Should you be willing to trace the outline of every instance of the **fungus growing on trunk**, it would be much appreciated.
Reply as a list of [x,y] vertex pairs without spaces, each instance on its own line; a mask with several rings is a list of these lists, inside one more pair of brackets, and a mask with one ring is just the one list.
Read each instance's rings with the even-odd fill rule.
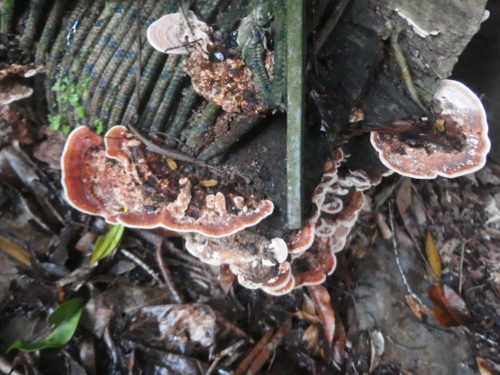
[[242,113],[253,115],[264,111],[268,108],[264,103],[263,97],[259,87],[253,80],[253,74],[242,59],[234,59],[228,58],[221,61],[212,61],[206,58],[199,52],[194,52],[184,60],[184,69],[191,78],[192,85],[195,91],[209,101],[221,106],[223,110],[227,112]]
[[30,97],[33,93],[33,89],[29,86],[23,83],[10,79],[0,80],[0,105],[5,105]]
[[321,284],[334,270],[336,266],[336,253],[344,249],[349,235],[365,202],[363,191],[381,182],[381,177],[388,174],[384,168],[372,174],[360,169],[352,170],[345,168],[339,171],[341,164],[345,162],[343,150],[338,149],[333,151],[330,157],[326,162],[321,182],[314,190],[312,200],[314,208],[310,219],[288,241],[290,253],[292,257],[292,271],[295,281],[295,287]]
[[238,278],[238,282],[245,287],[251,289],[259,288],[270,294],[277,295],[285,294],[291,291],[295,285],[290,264],[287,260],[288,256],[288,247],[284,240],[277,238],[269,240],[264,237],[250,231],[246,230],[230,236],[219,238],[210,238],[197,234],[185,234],[186,249],[194,256],[206,263],[219,266],[228,265],[232,273]]
[[443,80],[435,93],[434,100],[437,108],[432,130],[436,139],[440,137],[449,142],[438,143],[432,140],[424,141],[419,144],[412,144],[411,139],[404,137],[404,134],[393,134],[378,132],[371,132],[371,142],[374,148],[378,151],[381,162],[388,168],[404,176],[422,179],[430,179],[440,176],[452,178],[474,172],[482,168],[486,161],[486,156],[490,149],[490,142],[488,136],[488,126],[485,111],[479,99],[471,90],[461,83],[453,80]]
[[[145,228],[162,228],[178,232],[195,232],[211,237],[221,237],[230,235],[257,224],[272,213],[274,207],[271,201],[257,198],[246,186],[240,185],[235,181],[225,181],[222,176],[216,176],[221,181],[216,187],[210,188],[201,185],[200,181],[216,177],[209,168],[184,168],[172,169],[168,166],[167,157],[149,152],[140,141],[123,126],[117,126],[109,130],[103,139],[86,127],[78,127],[69,136],[62,155],[62,183],[67,200],[76,209],[89,214],[102,216],[110,223],[120,223],[128,227]],[[234,187],[239,187],[241,192],[236,191]]]
[[193,51],[200,50],[206,54],[208,45],[212,44],[210,37],[212,30],[207,24],[197,18],[194,12],[188,10],[185,14],[180,12],[164,15],[149,26],[147,30],[147,39],[151,46],[162,53],[173,54],[188,54]]

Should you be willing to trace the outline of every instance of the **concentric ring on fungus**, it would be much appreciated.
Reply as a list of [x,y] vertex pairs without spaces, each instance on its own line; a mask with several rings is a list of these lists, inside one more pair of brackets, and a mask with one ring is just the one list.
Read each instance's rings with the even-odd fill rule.
[[431,179],[440,176],[451,178],[462,176],[476,171],[482,168],[486,162],[486,158],[491,146],[488,136],[488,125],[485,110],[480,100],[470,89],[460,82],[449,80],[443,80],[435,93],[434,99],[442,110],[436,118],[444,120],[449,119],[454,122],[456,127],[465,138],[464,145],[460,150],[446,149],[438,145],[430,144],[428,148],[411,146],[398,135],[376,132],[371,132],[371,143],[379,154],[380,161],[388,168],[402,175],[419,179]]

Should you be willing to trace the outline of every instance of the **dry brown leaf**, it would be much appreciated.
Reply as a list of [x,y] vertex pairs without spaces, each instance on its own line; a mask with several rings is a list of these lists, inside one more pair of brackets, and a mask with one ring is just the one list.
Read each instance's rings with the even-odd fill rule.
[[229,291],[236,277],[230,270],[228,265],[224,265],[220,267],[218,280],[223,291],[227,294]]
[[405,297],[406,302],[408,306],[412,312],[418,319],[422,319],[422,316],[425,314],[431,315],[433,313],[432,312],[428,307],[424,305],[410,294],[407,294]]
[[335,316],[336,320],[336,326],[333,343],[332,348],[333,360],[338,364],[342,364],[345,360],[345,352],[347,340],[344,324],[336,312]]
[[439,323],[445,326],[449,326],[462,325],[466,324],[471,320],[471,316],[462,298],[452,289],[446,285],[442,284],[436,284],[429,290],[429,295],[435,304],[433,308],[434,315]]
[[412,183],[410,178],[403,178],[399,187],[396,193],[396,204],[406,229],[410,235],[414,238],[419,238],[419,231],[415,219],[411,210],[412,200]]
[[489,363],[484,359],[480,357],[476,357],[476,363],[478,367],[480,375],[493,375],[492,369]]
[[320,317],[325,333],[326,338],[328,343],[328,346],[330,349],[333,342],[335,330],[335,313],[331,303],[330,295],[325,287],[319,285],[317,286],[309,286],[308,290],[314,302],[317,311]]
[[428,231],[426,235],[425,248],[426,255],[430,265],[434,274],[437,278],[437,281],[441,280],[441,275],[442,271],[441,260],[439,252],[437,248],[434,240],[430,231]]
[[319,348],[319,330],[317,325],[313,324],[312,324],[305,330],[302,339],[304,343],[304,347],[308,350],[315,354],[318,352]]

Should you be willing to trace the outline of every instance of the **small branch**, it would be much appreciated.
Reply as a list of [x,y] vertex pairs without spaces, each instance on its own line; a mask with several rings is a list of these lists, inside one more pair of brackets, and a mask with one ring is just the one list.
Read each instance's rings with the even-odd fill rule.
[[162,242],[155,248],[155,256],[157,261],[163,278],[168,289],[171,294],[172,300],[177,304],[182,304],[186,303],[185,299],[178,290],[173,279],[169,269],[167,267],[163,259],[162,252]]
[[398,43],[399,31],[393,31],[391,35],[390,40],[391,50],[394,56],[396,62],[400,70],[402,77],[404,83],[413,101],[425,112],[426,114],[427,110],[420,100],[419,96],[413,82],[408,64],[407,63],[402,50]]
[[392,237],[392,245],[395,258],[398,269],[408,294],[417,301],[423,306],[426,306],[411,288],[405,275],[401,264],[399,252],[396,238],[396,234],[394,228],[394,221],[393,206],[392,201],[388,201],[389,209],[389,220],[390,228],[393,234]]

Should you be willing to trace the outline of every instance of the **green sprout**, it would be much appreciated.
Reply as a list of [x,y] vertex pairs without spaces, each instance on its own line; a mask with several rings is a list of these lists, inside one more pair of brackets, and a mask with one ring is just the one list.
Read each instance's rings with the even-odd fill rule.
[[95,263],[113,253],[113,252],[118,246],[121,241],[124,231],[124,226],[120,224],[116,225],[111,225],[108,231],[104,235],[100,235],[95,242],[93,251],[91,257],[90,262]]
[[[79,85],[73,74],[60,75],[51,90],[57,93],[56,101],[63,106],[61,107],[66,109],[58,113],[47,116],[50,125],[50,129],[56,131],[61,131],[64,135],[68,135],[71,130],[70,121],[70,111],[74,112],[78,121],[77,126],[84,125],[79,121],[85,119],[86,115],[85,109],[82,103],[90,84],[90,77],[86,77]],[[92,124],[98,134],[100,134],[104,131],[105,125],[103,121],[99,119]]]
[[75,298],[67,301],[58,306],[49,316],[47,321],[51,326],[49,334],[44,338],[35,342],[29,343],[23,343],[20,339],[11,344],[7,350],[7,352],[16,349],[29,352],[43,349],[59,347],[65,345],[73,336],[80,320],[83,306],[83,301],[79,298]]

